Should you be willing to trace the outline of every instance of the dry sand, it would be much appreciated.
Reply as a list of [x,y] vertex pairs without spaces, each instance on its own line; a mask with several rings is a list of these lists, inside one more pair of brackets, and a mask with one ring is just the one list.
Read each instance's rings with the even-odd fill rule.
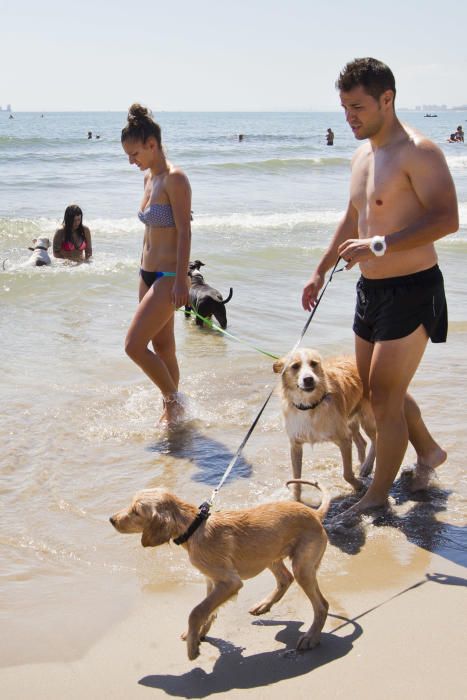
[[[86,640],[86,631],[95,600],[76,603],[75,617],[58,624],[49,615],[50,627],[27,639],[27,656],[14,646],[19,642],[14,633],[2,641],[4,646],[0,683],[2,700],[60,700],[87,700],[173,697],[200,698],[213,695],[233,697],[282,698],[287,693],[294,698],[408,698],[412,700],[443,697],[452,700],[465,697],[463,665],[467,654],[466,634],[465,557],[462,562],[461,538],[449,549],[437,555],[408,541],[402,531],[368,525],[365,537],[346,553],[333,542],[329,547],[342,561],[342,573],[337,576],[323,568],[319,583],[330,602],[330,613],[318,649],[298,654],[293,649],[300,630],[311,623],[312,608],[300,589],[294,584],[279,605],[263,618],[252,618],[246,610],[273,584],[268,572],[245,584],[237,599],[223,606],[197,661],[189,662],[184,643],[179,638],[190,610],[204,596],[203,582],[139,587],[131,609],[120,619]],[[101,581],[101,598],[110,607],[119,602],[119,592],[112,589],[112,577]],[[187,556],[179,549],[181,561]]]

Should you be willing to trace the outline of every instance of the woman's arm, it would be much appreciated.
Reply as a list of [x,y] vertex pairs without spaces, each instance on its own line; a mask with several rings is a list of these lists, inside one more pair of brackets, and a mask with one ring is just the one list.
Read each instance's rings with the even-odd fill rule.
[[53,244],[53,256],[56,258],[64,258],[62,251],[62,245],[64,237],[64,229],[58,229],[54,235]]
[[187,304],[188,300],[188,268],[191,244],[191,188],[188,179],[184,173],[180,171],[175,171],[168,176],[166,180],[166,190],[172,209],[178,238],[176,277],[172,295],[173,302],[176,308]]
[[90,230],[89,228],[84,226],[84,233],[86,242],[85,257],[86,260],[92,256],[92,244]]

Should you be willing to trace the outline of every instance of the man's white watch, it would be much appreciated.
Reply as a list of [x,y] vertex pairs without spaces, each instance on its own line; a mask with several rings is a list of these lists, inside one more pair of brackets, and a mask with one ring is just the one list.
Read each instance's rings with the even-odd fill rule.
[[385,253],[387,248],[387,244],[384,236],[374,235],[371,240],[370,247],[371,252],[376,256],[383,256]]

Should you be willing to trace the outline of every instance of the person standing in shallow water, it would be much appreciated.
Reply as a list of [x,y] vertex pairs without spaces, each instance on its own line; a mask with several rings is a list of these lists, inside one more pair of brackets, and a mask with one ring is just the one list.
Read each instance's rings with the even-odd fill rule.
[[[160,390],[163,397],[163,412],[160,420],[172,425],[183,417],[183,405],[178,391],[179,374],[174,333],[174,310],[188,303],[188,268],[191,240],[191,189],[187,176],[167,160],[162,144],[160,127],[152,118],[148,110],[137,103],[129,108],[127,123],[121,134],[121,143],[130,163],[145,171],[143,196],[138,217],[145,226],[139,284],[139,304],[128,330],[125,343],[125,352],[147,375]],[[147,346],[152,343],[152,350]]]
[[376,463],[374,479],[362,499],[339,518],[343,521],[372,507],[383,505],[404,457],[409,439],[417,453],[417,462],[412,481],[413,490],[425,488],[434,469],[445,461],[446,453],[433,439],[422,419],[419,407],[407,391],[424,353],[429,338],[434,342],[445,342],[447,334],[447,311],[442,274],[438,267],[434,242],[459,228],[457,199],[453,182],[442,151],[425,137],[410,127],[399,122],[394,109],[396,91],[394,76],[386,65],[372,58],[361,58],[347,64],[336,82],[347,120],[356,138],[364,143],[353,156],[349,205],[326,252],[303,289],[302,304],[307,311],[314,307],[326,273],[340,256],[347,262],[347,270],[359,263],[362,275],[357,285],[357,297],[354,324],[356,359],[365,394],[370,398],[376,421]]

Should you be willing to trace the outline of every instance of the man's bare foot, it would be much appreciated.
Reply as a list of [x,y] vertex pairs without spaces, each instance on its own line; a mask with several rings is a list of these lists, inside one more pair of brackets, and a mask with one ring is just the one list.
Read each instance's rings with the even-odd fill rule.
[[446,461],[447,453],[440,447],[438,446],[425,456],[418,455],[416,464],[412,474],[410,489],[413,492],[426,489],[434,475],[434,470]]
[[389,504],[387,498],[380,500],[376,499],[373,497],[369,497],[367,492],[359,501],[342,513],[332,518],[329,524],[330,528],[332,529],[337,526],[351,527],[357,524],[360,520],[360,516],[373,511],[376,509],[385,507]]

